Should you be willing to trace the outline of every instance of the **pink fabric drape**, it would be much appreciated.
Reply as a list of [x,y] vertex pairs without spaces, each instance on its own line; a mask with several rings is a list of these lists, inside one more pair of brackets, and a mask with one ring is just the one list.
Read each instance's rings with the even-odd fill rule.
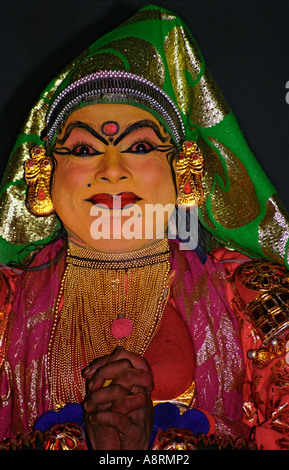
[[196,406],[205,409],[211,413],[224,415],[231,420],[239,420],[242,416],[242,387],[244,367],[243,354],[239,337],[239,325],[229,305],[226,295],[226,283],[225,272],[221,265],[217,265],[208,257],[204,265],[194,251],[179,251],[177,243],[171,243],[172,258],[171,263],[171,268],[176,270],[175,282],[172,287],[172,292],[176,307],[186,323],[190,332],[193,341],[196,359],[195,381],[197,392],[197,399]]
[[[238,325],[226,300],[224,271],[209,259],[203,265],[195,252],[187,251],[180,251],[177,242],[171,242],[171,266],[176,272],[172,292],[177,309],[187,325],[193,340],[196,359],[196,368],[197,406],[212,413],[223,414],[232,420],[240,420],[242,413],[242,385],[243,357],[238,335]],[[0,413],[0,440],[30,431],[37,417],[51,408],[47,370],[47,357],[53,319],[53,312],[65,266],[65,257],[51,267],[41,271],[21,273],[14,292],[14,299],[9,319],[7,353],[1,368],[0,377],[1,408]],[[49,262],[59,251],[63,242],[60,240],[46,247],[37,256],[33,264],[38,265]]]

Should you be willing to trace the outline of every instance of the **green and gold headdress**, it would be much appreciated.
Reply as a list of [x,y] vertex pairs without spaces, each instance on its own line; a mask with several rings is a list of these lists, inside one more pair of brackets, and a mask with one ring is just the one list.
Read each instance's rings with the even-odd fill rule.
[[205,162],[205,172],[203,180],[204,200],[199,209],[199,215],[201,222],[217,241],[232,249],[236,249],[253,257],[264,257],[289,266],[288,245],[289,227],[288,216],[275,190],[248,147],[236,120],[211,75],[198,48],[185,23],[174,14],[160,7],[151,5],[141,9],[138,13],[119,27],[99,39],[80,55],[50,83],[34,106],[23,127],[12,152],[0,189],[1,224],[0,229],[0,262],[20,261],[28,253],[24,250],[32,244],[42,244],[50,241],[58,228],[59,223],[55,214],[42,218],[37,218],[28,212],[25,205],[26,184],[24,178],[23,163],[30,158],[31,149],[37,145],[52,146],[58,130],[66,116],[79,107],[99,102],[126,103],[143,108],[154,114],[167,129],[179,150],[184,140],[196,141],[203,154]]

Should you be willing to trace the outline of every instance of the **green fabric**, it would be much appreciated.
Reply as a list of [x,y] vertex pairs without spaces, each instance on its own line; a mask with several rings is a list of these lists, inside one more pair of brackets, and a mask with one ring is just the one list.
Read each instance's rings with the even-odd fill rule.
[[49,241],[59,226],[55,215],[45,218],[37,218],[29,214],[25,208],[25,184],[23,180],[23,162],[29,158],[29,151],[35,144],[42,143],[40,136],[45,126],[45,115],[61,91],[78,79],[100,70],[122,70],[147,79],[163,90],[172,100],[180,111],[185,131],[184,139],[196,140],[205,157],[205,175],[203,180],[205,199],[199,210],[200,221],[214,238],[229,248],[236,249],[253,257],[264,257],[288,265],[288,216],[275,190],[250,150],[233,114],[213,79],[199,50],[184,21],[171,12],[152,4],[143,8],[134,16],[119,27],[99,39],[80,55],[49,84],[31,111],[14,148],[0,190],[1,219],[0,238],[0,259],[2,263],[23,258],[27,246]]

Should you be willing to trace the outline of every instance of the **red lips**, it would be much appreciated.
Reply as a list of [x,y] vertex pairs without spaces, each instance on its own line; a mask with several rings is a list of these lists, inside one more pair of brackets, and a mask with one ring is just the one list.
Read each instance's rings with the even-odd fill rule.
[[95,204],[99,205],[103,205],[111,209],[123,209],[127,205],[134,204],[141,199],[132,192],[124,192],[115,196],[105,193],[101,193],[94,195],[87,200]]

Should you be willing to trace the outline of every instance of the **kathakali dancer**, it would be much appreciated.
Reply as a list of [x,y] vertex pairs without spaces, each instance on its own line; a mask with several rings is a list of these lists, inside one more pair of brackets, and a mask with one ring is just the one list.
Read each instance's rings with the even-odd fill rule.
[[[234,116],[216,85],[186,25],[176,14],[150,4],[119,27],[99,39],[56,77],[43,92],[28,117],[14,147],[1,187],[0,258],[1,262],[0,323],[0,440],[2,449],[232,449],[289,449],[289,361],[287,352],[289,334],[288,217],[276,192],[248,147]],[[191,214],[199,214],[199,243],[190,244],[192,237],[187,229]],[[155,208],[155,215],[149,218],[147,208]]]

